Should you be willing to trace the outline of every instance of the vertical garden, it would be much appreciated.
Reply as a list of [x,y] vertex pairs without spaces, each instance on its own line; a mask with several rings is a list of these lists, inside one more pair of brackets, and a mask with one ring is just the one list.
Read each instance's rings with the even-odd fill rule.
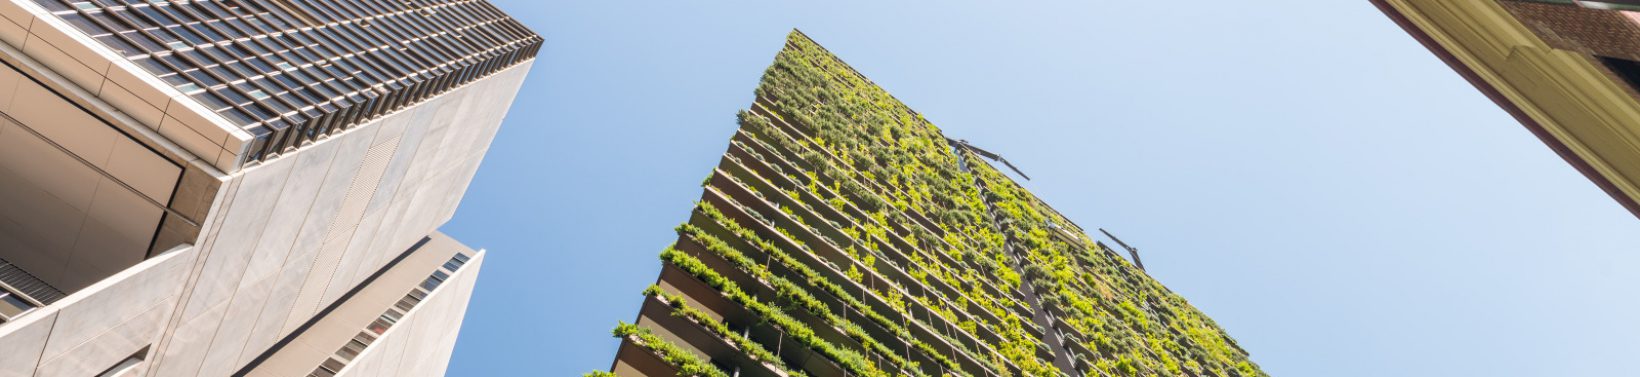
[[677,231],[678,240],[661,252],[662,276],[642,294],[643,305],[636,323],[620,323],[612,333],[622,341],[611,370],[588,375],[787,376],[1265,376],[1226,333],[1186,301],[1107,249],[1002,173],[965,150],[954,148],[935,126],[798,31],[793,33],[761,81],[751,108],[738,114],[739,127],[719,164],[704,180],[702,197]]

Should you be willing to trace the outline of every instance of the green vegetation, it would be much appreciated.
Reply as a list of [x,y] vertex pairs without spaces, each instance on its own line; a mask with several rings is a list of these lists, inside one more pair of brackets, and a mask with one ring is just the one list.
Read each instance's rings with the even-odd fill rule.
[[[897,335],[898,340],[909,342],[946,366],[963,375],[956,363],[938,352],[929,352],[933,347],[911,336],[909,331],[898,322],[875,311],[873,307],[854,297],[849,290],[828,280],[818,272],[803,264],[774,244],[761,238],[752,230],[742,227],[733,220],[728,218],[708,203],[702,202],[697,205],[699,210],[713,219],[716,225],[726,228],[730,233],[750,244],[759,251],[767,254],[784,266],[796,272],[807,287],[815,288],[847,304],[850,309],[857,311],[876,324]],[[735,263],[761,279],[772,281],[778,286],[787,286],[790,291],[803,291],[807,289],[783,278],[771,276],[767,266],[760,265],[723,241],[691,224],[682,224],[678,229],[681,235],[702,245],[707,249]],[[815,312],[841,324],[845,328],[856,328],[856,324],[833,314],[822,305]],[[861,343],[881,344],[868,336],[862,336]],[[851,280],[859,281],[858,272],[851,264]],[[901,314],[905,315],[903,306],[892,306]],[[910,366],[911,362],[897,360],[897,364]]]
[[[760,301],[740,289],[737,284],[724,277],[701,261],[678,250],[669,248],[660,255],[663,260],[679,267],[718,290],[729,299],[760,315],[781,329],[795,340],[808,346],[842,365],[851,372],[863,376],[889,376],[890,374],[880,369],[857,351],[835,346],[823,339],[801,321],[788,315],[780,308]],[[812,310],[825,305],[800,291],[787,288],[780,291],[787,299],[794,299],[806,309]],[[776,285],[789,287],[789,282]]]
[[1064,320],[1073,334],[1089,334],[1093,337],[1082,337],[1087,347],[1106,357],[1114,355],[1117,362],[1095,364],[1111,375],[1199,375],[1203,372],[1233,376],[1261,376],[1266,375],[1247,359],[1247,353],[1235,345],[1233,340],[1206,316],[1110,250],[1106,250],[1081,233],[1066,219],[990,165],[977,163],[979,156],[968,155],[970,170],[978,177],[1008,234],[1024,248],[1032,285],[1040,288],[1046,304],[1064,308],[1070,314]]
[[[1094,241],[1061,215],[975,155],[952,148],[936,127],[802,34],[794,33],[762,79],[753,108],[737,114],[741,127],[721,165],[702,182],[708,190],[689,221],[677,227],[678,242],[661,253],[661,259],[723,300],[671,284],[654,285],[643,293],[670,305],[672,316],[689,320],[751,359],[798,377],[820,357],[852,376],[1058,376],[1054,356],[1073,360],[1074,376],[1265,376],[1225,332],[1184,300]],[[690,375],[713,376],[735,373],[698,360],[700,351],[643,338],[639,327],[624,324],[616,330]],[[733,316],[694,306],[702,301],[738,306]],[[1049,332],[1065,335],[1065,347],[1047,345]],[[1055,319],[1039,325],[1033,318],[1041,310]],[[1040,299],[1040,307],[1027,302],[1026,290]]]
[[678,369],[678,374],[682,376],[729,377],[726,373],[699,359],[696,355],[673,344],[655,335],[647,329],[622,322],[612,332],[614,336],[635,338],[634,343],[651,351],[668,363]]
[[759,344],[748,339],[744,336],[729,329],[728,326],[697,309],[688,306],[684,298],[678,295],[664,292],[657,286],[651,286],[644,291],[645,295],[659,297],[674,309],[672,315],[687,318],[714,332],[719,336],[729,340],[733,344],[746,350],[746,354],[755,360],[771,363],[779,367],[785,367],[784,362]]

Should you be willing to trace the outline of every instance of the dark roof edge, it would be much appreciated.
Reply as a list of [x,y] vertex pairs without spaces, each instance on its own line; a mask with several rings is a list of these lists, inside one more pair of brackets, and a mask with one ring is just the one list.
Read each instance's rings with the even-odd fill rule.
[[1385,0],[1369,0],[1398,25],[1470,83],[1517,120],[1564,160],[1588,178],[1635,216],[1640,219],[1640,203],[1624,193],[1607,178],[1594,169],[1586,160],[1572,152],[1570,148],[1561,141],[1552,136],[1543,126],[1529,116],[1515,104],[1507,99],[1497,88],[1483,79],[1471,68],[1461,62],[1449,51],[1433,40],[1426,32],[1419,28]]

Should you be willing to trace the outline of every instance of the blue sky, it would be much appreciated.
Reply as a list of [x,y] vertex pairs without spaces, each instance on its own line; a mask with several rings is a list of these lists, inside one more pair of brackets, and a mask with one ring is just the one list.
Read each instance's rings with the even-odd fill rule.
[[1364,0],[1227,2],[1115,1],[917,3],[898,1],[771,2],[763,1],[585,1],[493,0],[546,38],[547,43],[454,220],[442,229],[469,244],[490,250],[450,368],[451,376],[572,375],[609,367],[617,343],[607,332],[619,320],[630,321],[659,268],[658,252],[670,242],[731,136],[735,111],[751,103],[753,87],[792,27],[800,28],[939,125],[946,133],[1003,154],[1036,179],[1025,185],[1083,226],[1108,228],[1141,249],[1150,273],[1225,326],[1267,371],[1277,376],[1580,376],[1633,374],[1628,362],[1640,351],[1635,288],[1640,283],[1640,223]]

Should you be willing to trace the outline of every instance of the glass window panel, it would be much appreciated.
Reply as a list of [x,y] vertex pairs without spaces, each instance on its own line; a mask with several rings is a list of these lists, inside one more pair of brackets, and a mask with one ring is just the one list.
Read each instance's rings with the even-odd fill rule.
[[151,28],[158,26],[150,22],[145,18],[131,13],[131,8],[122,8],[110,9],[105,12],[112,18],[119,20],[119,24],[122,30],[129,30]]
[[208,26],[208,24],[193,24],[188,26],[190,30],[203,36],[205,40],[212,41],[222,41],[227,39],[224,35],[213,28]]
[[351,361],[362,351],[363,347],[354,348],[351,339],[348,344],[337,350],[335,354],[339,359]]
[[269,78],[275,80],[286,88],[301,87],[301,83],[294,79],[291,75],[287,74],[279,74],[275,75],[269,76]]
[[15,318],[25,312],[32,310],[33,306],[20,298],[8,293],[0,293],[0,317],[9,318]]
[[219,111],[230,107],[233,105],[213,92],[207,91],[201,91],[198,93],[194,93],[193,97],[201,102],[213,111]]
[[112,34],[108,34],[95,37],[94,38],[101,42],[120,55],[130,57],[128,56],[138,55],[146,53],[143,49],[126,41],[122,37]]
[[177,85],[177,89],[185,94],[195,94],[204,91],[204,89],[198,85],[192,82],[182,83],[184,84]]
[[235,104],[245,104],[252,101],[250,97],[243,94],[241,90],[223,90],[219,93],[228,99],[227,100]]
[[341,370],[346,364],[339,360],[332,358],[327,358],[321,365],[321,367],[329,371],[334,372],[340,372]]
[[386,320],[381,318],[379,318],[366,328],[367,330],[378,335],[384,332],[392,326],[392,324]]
[[153,52],[167,50],[163,43],[157,41],[146,33],[137,31],[126,31],[120,33],[126,40],[134,43],[143,51],[151,53]]
[[259,72],[273,72],[277,68],[270,64],[263,59],[254,57],[244,58],[245,62],[255,68]]
[[187,77],[180,74],[173,73],[160,76],[158,78],[164,81],[173,86],[178,86],[193,83],[187,79]]
[[200,69],[196,69],[183,72],[189,77],[189,78],[206,87],[221,85],[226,84],[223,81],[209,74],[205,71]]
[[38,3],[51,12],[71,11],[75,9],[68,5],[58,1],[52,0],[47,0],[45,1],[38,1]]
[[231,107],[217,112],[221,115],[238,124],[253,124],[259,121],[248,113],[236,107]]
[[62,18],[77,29],[86,34],[93,36],[111,34],[111,31],[101,25],[96,23],[91,19],[78,13],[72,13],[62,16]]
[[146,58],[132,59],[132,62],[150,73],[157,75],[160,75],[170,70],[170,68],[161,64],[156,60],[144,57]]
[[164,26],[177,24],[177,22],[154,6],[141,6],[131,8],[139,13],[155,26]]
[[178,5],[174,5],[158,6],[157,9],[165,13],[177,22],[171,25],[198,21],[202,21],[195,17],[183,7]]
[[247,22],[241,18],[229,18],[222,21],[229,26],[237,34],[241,36],[248,36],[258,34],[258,32]]
[[205,44],[211,41],[199,34],[184,26],[171,26],[166,28],[166,30],[178,36],[182,39],[192,44]]
[[260,103],[253,102],[242,107],[249,115],[261,120],[270,120],[277,117],[278,113],[268,110],[263,103]]
[[248,77],[258,75],[261,73],[254,70],[250,67],[241,62],[235,61],[231,61],[224,64],[224,66],[235,72],[237,77]]
[[379,337],[369,332],[359,332],[353,339],[367,345],[371,344]]
[[421,298],[417,297],[413,295],[408,295],[408,294],[402,298],[401,301],[410,303],[412,305],[418,304],[422,301]]

